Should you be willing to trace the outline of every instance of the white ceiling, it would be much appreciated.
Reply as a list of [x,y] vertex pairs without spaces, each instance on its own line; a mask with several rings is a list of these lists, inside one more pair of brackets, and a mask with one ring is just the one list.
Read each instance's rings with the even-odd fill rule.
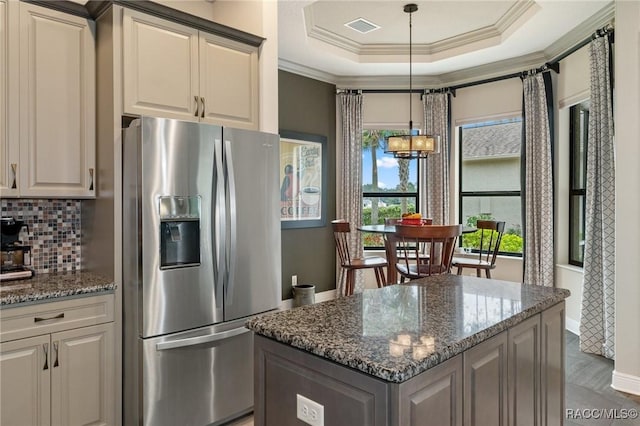
[[[612,1],[592,0],[557,0],[535,1],[531,0],[463,1],[417,1],[418,10],[412,14],[412,53],[414,83],[426,87],[458,84],[538,67],[555,58],[589,36],[596,29],[613,20],[614,8]],[[279,68],[347,87],[406,87],[409,71],[409,14],[403,11],[404,5],[412,1],[321,0],[317,1],[279,0],[278,7],[279,49]],[[362,35],[343,24],[362,18],[382,27]]]

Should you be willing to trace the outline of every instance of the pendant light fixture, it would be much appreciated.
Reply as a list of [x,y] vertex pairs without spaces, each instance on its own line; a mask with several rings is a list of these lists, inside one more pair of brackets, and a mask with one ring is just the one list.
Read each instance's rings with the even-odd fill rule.
[[411,100],[412,92],[412,13],[418,10],[417,4],[408,4],[404,6],[404,12],[409,14],[409,110],[409,135],[390,136],[386,138],[385,149],[385,153],[392,153],[395,158],[407,159],[420,158],[426,158],[428,154],[438,152],[439,148],[439,140],[438,136],[414,134],[412,118],[412,104]]

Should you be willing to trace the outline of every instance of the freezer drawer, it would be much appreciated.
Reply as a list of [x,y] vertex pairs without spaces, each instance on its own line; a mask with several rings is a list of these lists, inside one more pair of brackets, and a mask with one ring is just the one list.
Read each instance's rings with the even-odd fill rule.
[[222,421],[250,411],[253,405],[253,334],[240,323],[240,327],[226,329],[219,327],[209,327],[184,333],[148,339],[140,339],[142,355],[142,399],[143,425],[166,426],[182,425],[203,426]]

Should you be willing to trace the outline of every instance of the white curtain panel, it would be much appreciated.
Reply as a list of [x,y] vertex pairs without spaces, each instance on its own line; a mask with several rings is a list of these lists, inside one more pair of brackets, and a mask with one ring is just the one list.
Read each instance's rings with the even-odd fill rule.
[[[355,228],[361,223],[362,213],[362,134],[363,122],[362,113],[363,95],[356,93],[338,93],[341,115],[341,126],[342,134],[340,163],[337,168],[339,174],[338,179],[342,186],[338,192],[337,207],[337,218],[349,221],[351,228],[349,243],[349,251],[352,257],[362,257],[363,249],[361,233]],[[354,293],[361,292],[364,288],[364,279],[361,271],[357,271],[355,277]],[[340,297],[345,295],[346,274],[340,274],[344,278],[337,283],[337,293]],[[341,269],[338,261],[337,269]]]
[[551,133],[549,123],[549,116],[546,84],[550,84],[550,80],[546,83],[542,72],[523,78],[525,130],[524,140],[525,182],[524,186],[525,194],[525,218],[524,283],[548,286],[554,286],[554,258],[553,245],[554,241],[553,226],[553,182]]
[[434,224],[449,224],[449,156],[450,150],[449,131],[449,94],[443,93],[432,93],[423,95],[424,123],[424,129],[425,134],[440,136],[440,152],[436,154],[430,154],[426,160],[422,160],[420,171],[420,188],[421,210],[426,217],[432,218]]
[[592,41],[589,48],[591,74],[590,85],[591,94],[588,133],[586,172],[585,246],[583,267],[584,271],[583,294],[580,330],[580,347],[582,351],[602,355],[608,358],[614,359],[615,315],[615,182],[614,137],[610,72],[610,50],[608,36],[603,36]]

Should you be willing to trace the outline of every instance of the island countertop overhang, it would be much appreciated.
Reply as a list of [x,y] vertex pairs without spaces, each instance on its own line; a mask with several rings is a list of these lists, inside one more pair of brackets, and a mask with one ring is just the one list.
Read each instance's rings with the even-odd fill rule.
[[570,294],[568,290],[465,276],[443,275],[413,281],[407,285],[395,285],[296,309],[251,318],[246,325],[258,334],[389,382],[401,383],[433,367],[564,300]]

